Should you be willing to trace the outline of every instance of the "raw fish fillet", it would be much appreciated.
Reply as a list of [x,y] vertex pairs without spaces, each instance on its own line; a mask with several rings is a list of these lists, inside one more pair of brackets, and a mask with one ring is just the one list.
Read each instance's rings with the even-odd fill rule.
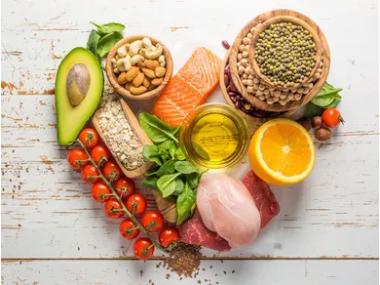
[[221,60],[211,51],[203,47],[196,49],[188,61],[170,81],[162,93],[158,98],[153,106],[152,113],[160,119],[173,127],[181,126],[187,115],[195,108],[204,103],[214,90],[218,83],[219,73],[221,66]]

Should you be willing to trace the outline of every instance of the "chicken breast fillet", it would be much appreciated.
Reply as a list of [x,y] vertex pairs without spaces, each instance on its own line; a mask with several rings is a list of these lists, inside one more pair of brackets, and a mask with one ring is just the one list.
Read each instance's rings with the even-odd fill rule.
[[247,189],[242,182],[232,178],[223,173],[208,173],[203,176],[197,188],[197,207],[205,226],[210,230],[215,232],[222,237],[227,240],[232,247],[242,247],[252,242],[257,236],[260,230],[261,220],[259,212],[252,197]]

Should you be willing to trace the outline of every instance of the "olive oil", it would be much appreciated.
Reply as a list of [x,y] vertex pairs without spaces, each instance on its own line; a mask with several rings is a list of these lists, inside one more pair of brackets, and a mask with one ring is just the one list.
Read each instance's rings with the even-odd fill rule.
[[220,162],[225,160],[235,152],[239,143],[239,139],[238,128],[233,120],[223,114],[214,113],[210,113],[199,119],[195,124],[192,131],[191,141],[196,152],[201,156],[213,162]]
[[248,127],[244,119],[237,111],[228,105],[220,104],[205,104],[195,109],[187,118],[182,126],[180,136],[180,142],[182,150],[189,161],[197,167],[205,169],[209,168],[213,169],[230,168],[240,162],[247,152],[249,135]]

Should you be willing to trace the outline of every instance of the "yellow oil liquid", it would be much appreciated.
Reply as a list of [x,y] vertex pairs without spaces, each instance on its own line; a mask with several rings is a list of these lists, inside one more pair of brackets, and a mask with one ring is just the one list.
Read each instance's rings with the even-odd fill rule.
[[191,143],[196,153],[204,159],[213,163],[224,162],[236,152],[239,144],[239,135],[238,128],[233,120],[224,114],[214,113],[209,113],[198,120],[193,127],[191,137]]

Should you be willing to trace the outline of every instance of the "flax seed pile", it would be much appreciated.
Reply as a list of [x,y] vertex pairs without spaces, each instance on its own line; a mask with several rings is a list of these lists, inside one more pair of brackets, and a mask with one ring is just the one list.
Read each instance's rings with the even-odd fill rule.
[[172,272],[176,272],[179,276],[183,275],[186,277],[196,277],[198,270],[199,272],[200,262],[202,255],[200,251],[201,247],[200,246],[187,244],[180,242],[169,252],[169,258],[165,262],[164,268],[165,267]]

